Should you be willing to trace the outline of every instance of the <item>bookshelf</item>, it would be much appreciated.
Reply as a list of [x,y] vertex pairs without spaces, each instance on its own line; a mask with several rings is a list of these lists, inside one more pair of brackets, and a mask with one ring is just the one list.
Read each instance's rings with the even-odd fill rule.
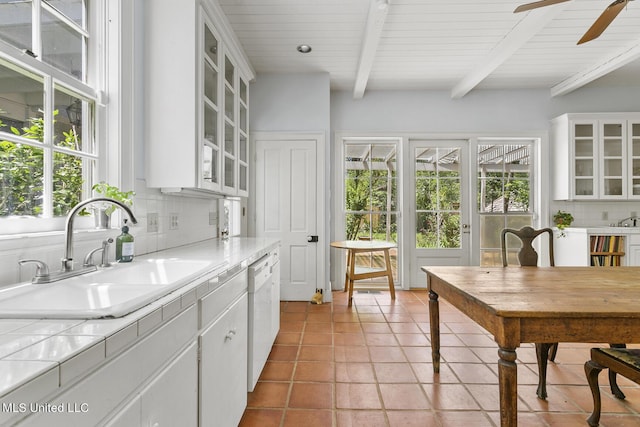
[[625,254],[624,250],[625,246],[625,240],[624,236],[608,235],[590,235],[590,264],[593,266],[618,266],[622,265],[622,258]]

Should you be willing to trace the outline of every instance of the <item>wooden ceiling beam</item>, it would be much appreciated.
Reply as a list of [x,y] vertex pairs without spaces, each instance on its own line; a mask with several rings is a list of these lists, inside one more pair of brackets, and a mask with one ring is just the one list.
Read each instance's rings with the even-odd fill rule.
[[640,40],[637,40],[626,48],[607,57],[598,63],[582,71],[577,73],[561,82],[550,89],[551,97],[555,97],[567,94],[584,86],[603,76],[612,72],[640,58]]
[[388,13],[389,5],[387,0],[370,0],[370,6],[361,48],[359,61],[354,86],[354,99],[360,99],[363,97],[380,41],[383,27]]
[[462,98],[473,89],[523,46],[527,42],[563,11],[567,8],[570,2],[565,2],[551,7],[547,7],[530,11],[524,17],[479,63],[472,67],[472,71],[467,74],[451,91],[451,97],[454,99]]

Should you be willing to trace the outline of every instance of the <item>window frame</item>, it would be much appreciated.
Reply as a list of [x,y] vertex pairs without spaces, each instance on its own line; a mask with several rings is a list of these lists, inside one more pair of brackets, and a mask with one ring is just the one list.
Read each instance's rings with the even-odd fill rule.
[[[43,211],[40,217],[26,217],[14,216],[0,218],[0,235],[18,235],[57,231],[63,231],[65,216],[53,217],[53,185],[54,151],[79,157],[85,165],[88,161],[93,161],[93,167],[83,171],[82,199],[90,197],[92,184],[105,179],[107,144],[103,124],[106,120],[103,90],[105,78],[105,57],[108,47],[102,47],[106,36],[104,20],[107,16],[107,3],[102,0],[85,2],[83,19],[88,30],[83,29],[43,0],[33,0],[33,16],[37,16],[36,22],[32,20],[34,27],[38,27],[42,9],[52,14],[84,37],[83,54],[83,81],[40,59],[41,45],[39,36],[33,38],[33,55],[29,54],[5,41],[0,39],[0,58],[21,73],[29,73],[43,79],[43,119],[45,123],[44,141],[38,144],[5,132],[1,133],[3,139],[37,146],[45,151],[45,169],[43,181]],[[84,148],[78,151],[57,147],[54,141],[53,122],[54,96],[57,91],[68,94],[81,100],[84,105],[82,130],[83,140],[94,149],[88,151]],[[79,221],[80,228],[89,226],[90,221]],[[33,30],[34,35],[39,28]]]

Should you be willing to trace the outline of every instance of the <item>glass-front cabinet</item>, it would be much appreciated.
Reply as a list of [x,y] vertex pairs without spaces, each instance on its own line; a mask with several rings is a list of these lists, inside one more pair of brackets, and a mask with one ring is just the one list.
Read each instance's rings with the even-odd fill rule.
[[224,67],[224,89],[225,93],[224,100],[224,148],[222,170],[223,168],[223,193],[238,196],[248,196],[248,175],[249,171],[248,158],[248,87],[246,82],[239,74],[231,58],[225,56]]
[[599,179],[601,199],[612,198],[626,198],[627,194],[627,190],[624,184],[628,181],[625,176],[627,167],[625,160],[627,152],[625,133],[626,123],[623,121],[607,121],[599,121],[600,139],[600,165],[601,173]]
[[202,26],[203,33],[202,69],[201,67],[203,88],[202,105],[202,125],[201,142],[202,150],[200,164],[200,187],[219,192],[221,188],[220,163],[221,154],[219,126],[220,107],[219,92],[219,38],[215,35],[211,25],[205,21]]
[[[148,187],[160,187],[164,192],[180,192],[196,190],[201,193],[214,195],[248,196],[248,83],[254,76],[245,54],[231,39],[231,28],[217,2],[194,0],[178,2],[148,2],[145,11],[145,37],[156,41],[145,53],[145,85],[146,176]],[[174,26],[178,22],[193,22],[193,26],[186,25]],[[193,91],[189,87],[189,82],[193,82]]]
[[597,152],[596,133],[597,129],[594,123],[574,123],[572,127],[573,135],[574,167],[574,181],[575,195],[582,198],[588,198],[595,197],[597,186],[597,179],[596,175],[597,165],[597,160],[596,156]]
[[552,120],[551,133],[551,158],[554,170],[554,200],[613,200],[640,199],[640,113],[612,113],[590,114],[566,114]]
[[628,170],[629,176],[631,177],[630,182],[631,187],[629,191],[630,198],[640,198],[640,119],[630,120],[627,127],[628,137],[630,144],[630,152]]

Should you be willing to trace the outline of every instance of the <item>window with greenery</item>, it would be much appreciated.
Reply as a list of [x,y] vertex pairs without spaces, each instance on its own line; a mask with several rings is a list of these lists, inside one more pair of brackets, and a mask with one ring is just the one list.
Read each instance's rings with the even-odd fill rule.
[[85,0],[50,0],[14,2],[0,0],[0,217],[21,216],[43,218],[63,216],[87,194],[93,182],[98,158],[93,135],[93,122],[96,90],[87,84],[88,31],[86,25]]
[[[344,176],[345,235],[347,240],[382,240],[398,242],[397,171],[396,155],[397,151],[395,141],[386,141],[358,141],[346,142],[344,146],[345,155],[344,162],[345,178]],[[372,254],[359,254],[355,264],[376,267],[385,265],[382,253]],[[392,267],[396,276],[397,253],[394,249],[391,254]]]
[[[533,214],[531,185],[532,171],[532,142],[526,141],[495,141],[481,140],[478,145],[477,159],[478,163],[478,208],[480,216],[480,264],[484,266],[502,265],[501,254],[501,231],[505,228],[511,228],[518,229],[524,226],[532,224]],[[506,245],[516,251],[519,243],[515,240]],[[512,252],[508,255],[513,258],[517,265],[516,252]]]
[[461,201],[460,148],[436,147],[420,147],[415,149],[415,178],[416,192],[415,196],[416,206],[416,248],[435,249],[445,249],[460,248],[461,242]]

